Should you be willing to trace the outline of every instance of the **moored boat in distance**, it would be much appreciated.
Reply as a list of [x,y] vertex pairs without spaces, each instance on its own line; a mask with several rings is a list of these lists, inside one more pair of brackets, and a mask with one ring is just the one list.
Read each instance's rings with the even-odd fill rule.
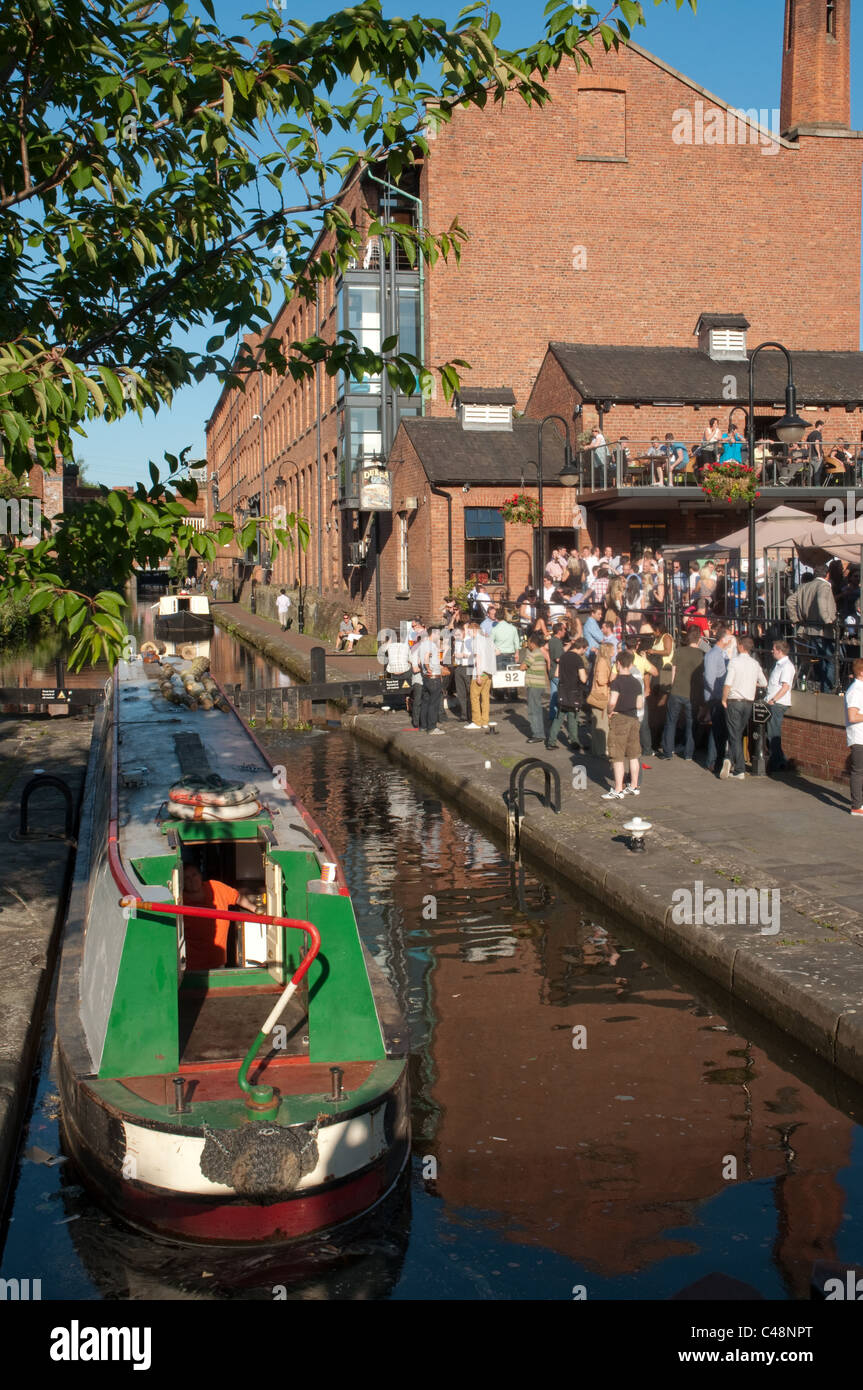
[[347,884],[325,838],[237,714],[222,701],[212,709],[167,702],[158,662],[119,662],[112,692],[96,721],[83,803],[77,861],[64,937],[56,1012],[64,1142],[84,1181],[119,1215],[140,1228],[177,1240],[253,1244],[303,1238],[369,1211],[392,1189],[408,1158],[407,1032],[391,988],[360,939]]
[[194,642],[207,639],[213,633],[213,621],[210,613],[209,600],[205,594],[192,594],[182,590],[175,594],[165,594],[159,599],[153,621],[154,636],[159,639],[174,642]]

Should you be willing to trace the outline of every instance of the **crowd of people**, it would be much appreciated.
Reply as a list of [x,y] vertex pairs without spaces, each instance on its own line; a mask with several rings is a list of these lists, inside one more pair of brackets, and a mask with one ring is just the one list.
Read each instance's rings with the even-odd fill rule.
[[[798,680],[790,642],[781,637],[771,642],[769,660],[757,659],[752,638],[737,631],[718,605],[736,577],[711,560],[682,571],[675,561],[668,573],[661,551],[645,550],[639,560],[584,546],[581,551],[554,550],[546,568],[542,597],[528,588],[513,602],[494,602],[481,576],[475,579],[463,609],[453,596],[446,600],[439,622],[427,626],[420,617],[413,620],[405,643],[392,642],[384,656],[388,674],[410,676],[409,706],[413,728],[440,737],[442,721],[457,717],[469,731],[490,727],[493,698],[514,701],[523,685],[527,703],[528,743],[558,749],[564,735],[570,751],[608,758],[611,776],[605,800],[640,795],[644,758],[695,760],[697,740],[706,744],[706,766],[717,778],[743,781],[746,776],[745,750],[755,714],[766,724],[767,772],[775,775],[790,767],[782,746],[783,721]],[[855,769],[851,810],[863,815],[863,662],[854,662],[855,678],[846,700],[847,737]],[[827,615],[829,604],[818,587],[810,601],[806,584],[831,588],[826,568],[819,567],[799,586],[798,612],[805,619],[811,604]],[[677,589],[683,618],[679,638],[667,626],[661,605],[666,583]],[[520,673],[511,683],[494,679],[501,672]]]

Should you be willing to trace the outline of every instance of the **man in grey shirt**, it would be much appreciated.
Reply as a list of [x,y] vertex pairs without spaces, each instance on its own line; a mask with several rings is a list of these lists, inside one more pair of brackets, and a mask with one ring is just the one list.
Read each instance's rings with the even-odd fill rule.
[[710,714],[711,724],[707,752],[707,768],[718,773],[725,756],[727,741],[727,728],[725,707],[722,702],[728,664],[732,654],[736,649],[735,639],[725,626],[718,628],[715,644],[705,656],[703,669],[704,697]]

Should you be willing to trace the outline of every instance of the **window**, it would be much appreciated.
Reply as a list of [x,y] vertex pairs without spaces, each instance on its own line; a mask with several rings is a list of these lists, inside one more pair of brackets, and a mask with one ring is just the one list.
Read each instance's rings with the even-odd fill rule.
[[[354,334],[360,347],[365,347],[375,352],[379,351],[381,340],[380,290],[378,285],[366,284],[351,284],[347,288],[344,300],[344,322],[342,326]],[[349,388],[352,394],[380,392],[380,376],[366,376],[360,381],[350,381]]]
[[418,288],[401,285],[398,290],[398,300],[399,318],[398,323],[399,351],[416,356],[420,356],[419,327],[419,295]]
[[626,159],[626,94],[621,91],[610,91],[602,89],[582,89],[578,91],[577,113],[577,158],[586,160],[622,161]]
[[835,38],[836,34],[836,9],[835,0],[828,0],[827,7],[827,34]]
[[794,20],[795,0],[789,0],[788,9],[787,35],[786,44],[787,49],[791,50],[794,33]]
[[490,583],[502,583],[504,578],[505,544],[505,523],[500,511],[495,508],[465,508],[464,514],[465,534],[465,574],[484,572],[488,574]]
[[663,522],[630,523],[630,553],[633,559],[640,557],[646,547],[654,550],[665,547],[667,541],[667,523]]
[[408,542],[409,520],[407,514],[401,513],[398,516],[398,591],[404,593],[409,592],[409,551]]

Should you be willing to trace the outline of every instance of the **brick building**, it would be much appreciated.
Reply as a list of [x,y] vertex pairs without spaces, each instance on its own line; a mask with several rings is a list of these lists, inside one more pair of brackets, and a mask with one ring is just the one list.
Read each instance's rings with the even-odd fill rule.
[[[641,347],[551,342],[527,404],[526,415],[540,419],[553,411],[571,422],[574,436],[583,440],[595,424],[609,443],[609,470],[604,470],[582,449],[576,499],[583,506],[585,525],[593,543],[638,554],[644,545],[710,541],[741,524],[744,510],[713,504],[697,485],[695,451],[711,418],[725,431],[733,423],[745,433],[748,417],[748,320],[742,315],[705,314],[699,317],[693,347]],[[863,354],[855,351],[802,351],[791,354],[799,414],[813,427],[823,421],[823,452],[828,456],[837,445],[856,457],[855,479],[858,484],[863,456]],[[757,512],[765,512],[782,503],[818,514],[826,498],[820,469],[801,458],[782,457],[770,426],[783,415],[787,370],[783,354],[772,350],[758,357],[754,377],[756,463],[767,457]],[[648,453],[653,438],[662,442],[668,432],[692,451],[688,471],[671,486],[658,486]],[[625,439],[631,463],[618,469],[618,442]]]
[[[439,262],[424,273],[399,263],[396,246],[367,241],[359,264],[322,288],[314,305],[294,299],[282,308],[268,331],[289,341],[347,326],[372,347],[394,329],[432,365],[462,357],[472,364],[463,381],[470,388],[512,387],[517,409],[537,416],[583,405],[574,432],[590,427],[598,400],[613,402],[609,430],[647,440],[648,406],[657,401],[666,430],[701,428],[712,403],[679,395],[674,381],[651,383],[650,403],[600,381],[591,403],[560,364],[559,344],[638,349],[659,370],[668,351],[698,352],[692,332],[705,314],[728,313],[746,320],[750,345],[776,338],[795,354],[843,354],[842,398],[823,402],[842,411],[863,403],[859,358],[861,134],[850,129],[850,0],[788,0],[781,42],[783,77],[780,127],[774,129],[768,112],[739,113],[634,43],[594,57],[591,68],[564,66],[547,81],[554,100],[542,110],[517,102],[455,111],[451,123],[431,131],[430,153],[397,191],[368,172],[344,193],[345,207],[360,224],[369,213],[414,220],[438,232],[458,216],[470,235],[459,264]],[[312,524],[307,555],[282,557],[275,566],[274,581],[302,583],[363,609],[370,626],[398,594],[399,537],[419,535],[420,512],[373,510],[387,501],[378,476],[386,459],[408,478],[411,441],[425,438],[416,415],[455,422],[443,398],[393,397],[386,381],[346,384],[319,372],[302,383],[257,375],[244,392],[224,391],[208,424],[208,460],[221,507],[244,513],[299,505]],[[446,582],[445,555],[436,545],[410,544],[411,589],[431,596]],[[686,539],[697,529],[696,500],[671,507],[669,539]],[[759,362],[761,416],[775,414],[774,367],[765,353]],[[723,417],[746,393],[744,360],[737,398],[720,393],[713,413]],[[489,474],[488,506],[511,483]],[[428,502],[431,538],[447,504]],[[837,416],[843,432],[859,436],[860,422]],[[392,474],[394,494],[416,496]],[[370,470],[374,499],[364,496],[365,469]],[[455,546],[454,581],[464,578]],[[555,395],[552,357],[561,370]],[[550,483],[545,506],[556,507]],[[647,502],[632,496],[630,511]],[[313,254],[329,247],[323,236]]]

